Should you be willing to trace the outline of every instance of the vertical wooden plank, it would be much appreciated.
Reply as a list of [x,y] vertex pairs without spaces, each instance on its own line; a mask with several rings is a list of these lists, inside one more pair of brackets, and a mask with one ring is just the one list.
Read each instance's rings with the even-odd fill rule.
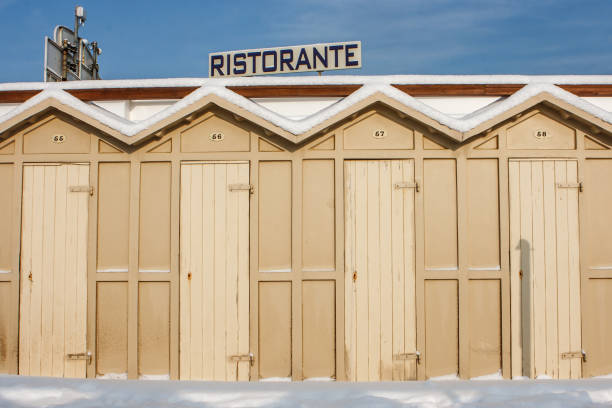
[[[392,315],[393,319],[392,348],[392,355],[396,356],[406,352],[407,341],[405,337],[405,331],[409,323],[408,318],[405,314],[405,303],[410,301],[405,282],[406,276],[405,256],[404,227],[404,212],[408,213],[408,202],[404,203],[404,197],[409,192],[405,189],[393,189],[391,193],[391,219],[392,273],[392,280],[391,291],[383,295],[387,297],[392,293]],[[395,159],[391,166],[391,184],[407,181],[412,181],[404,178],[404,167],[409,164]],[[392,380],[405,380],[404,368],[406,364],[400,359],[393,362]],[[406,294],[408,299],[403,298]]]
[[[75,277],[78,270],[78,261],[75,255],[78,245],[78,217],[74,215],[78,214],[78,194],[67,194],[67,203],[66,207],[67,214],[72,214],[72,216],[67,218],[66,250],[68,255],[66,258],[67,262],[65,274],[70,279],[66,279],[66,284],[64,294],[67,299],[76,299],[77,295],[77,283]],[[77,348],[77,342],[74,331],[70,329],[76,320],[76,302],[72,301],[66,303],[65,316],[65,345],[66,353],[78,353]],[[76,377],[78,369],[75,361],[65,360],[64,365],[64,372],[66,377]],[[78,185],[78,173],[71,168],[68,172],[68,185]],[[96,362],[99,352],[96,341]]]
[[[181,199],[182,190],[181,175],[181,164],[179,160],[175,159],[171,162],[171,192],[170,196],[171,206],[170,212],[171,222],[170,265],[171,272],[170,277],[170,374],[171,381],[180,379],[181,345],[181,325],[182,316],[180,315],[181,307],[181,286],[187,272],[181,269],[182,258],[181,249],[181,208],[182,204]],[[175,137],[170,143],[178,143]]]
[[[405,282],[404,289],[404,351],[410,353],[418,351],[417,347],[416,288],[415,259],[415,189],[409,189],[403,193],[403,206],[404,210],[402,223],[403,227],[403,270],[401,273]],[[405,370],[404,379],[409,380],[417,380],[417,364],[415,360],[404,363]],[[410,181],[414,181],[415,177],[414,160],[403,161],[403,169],[404,179]]]
[[380,273],[380,199],[380,170],[381,162],[372,160],[367,162],[367,258],[368,280],[367,282],[369,303],[368,301],[369,337],[369,370],[368,379],[371,381],[377,381],[380,377],[380,344],[381,326],[380,303],[380,282],[381,278]]
[[[212,210],[212,208],[203,208],[204,202],[208,203],[212,195],[203,193],[203,165],[191,165],[191,201],[190,205],[191,213],[191,237],[190,241],[191,269],[190,305],[191,309],[190,323],[191,331],[191,366],[190,379],[213,379],[208,374],[203,372],[204,360],[208,361],[208,356],[204,357],[203,344],[203,311],[208,312],[208,308],[203,309],[202,303],[209,299],[203,295],[202,291],[205,272],[203,270],[203,253],[206,249],[209,242],[203,243],[203,235],[208,237],[208,230],[203,229],[203,216],[209,213],[204,210]],[[205,338],[210,337],[210,331]]]
[[217,354],[222,358],[226,368],[223,380],[233,381],[237,380],[237,365],[230,361],[230,356],[238,354],[238,294],[237,290],[238,286],[238,261],[239,253],[237,252],[238,246],[238,230],[239,226],[238,209],[238,201],[241,195],[248,194],[246,191],[238,191],[230,192],[228,186],[239,182],[238,177],[238,164],[226,164],[226,178],[224,192],[226,199],[226,227],[225,276],[225,317],[220,317],[218,312],[216,318],[222,318],[225,323],[225,354]]
[[37,376],[41,374],[41,327],[42,289],[43,281],[42,277],[44,262],[43,243],[43,235],[44,231],[42,227],[44,222],[44,180],[45,168],[37,165],[34,169],[34,189],[32,247],[32,290],[30,323],[31,327],[30,332],[31,340],[30,347],[30,371],[29,375]]
[[225,332],[226,306],[225,298],[226,294],[226,261],[228,244],[226,234],[226,228],[228,221],[226,211],[226,196],[228,189],[226,172],[227,168],[227,164],[214,164],[214,195],[215,199],[214,208],[214,214],[215,218],[214,227],[215,241],[214,246],[215,250],[214,257],[214,274],[213,278],[214,292],[214,304],[213,331],[214,335],[213,352],[214,367],[213,372],[213,379],[220,380],[225,380],[227,360]]
[[356,381],[356,313],[355,309],[356,305],[356,285],[353,279],[353,274],[356,270],[355,257],[355,224],[356,220],[355,207],[355,194],[356,172],[355,161],[344,161],[345,224],[345,293],[345,351],[345,363],[346,379],[350,381]]
[[[78,266],[76,279],[77,283],[77,308],[76,325],[75,329],[77,338],[77,347],[80,353],[87,352],[87,272],[88,222],[89,218],[88,209],[89,208],[88,201],[90,198],[89,194],[82,192],[78,194],[79,205],[78,210],[78,225],[77,254]],[[89,185],[89,165],[77,165],[77,169],[79,176],[79,185]],[[79,360],[76,365],[78,370],[76,374],[77,378],[86,378],[86,360]]]
[[[74,215],[66,213],[66,204],[68,192],[68,178],[69,166],[58,166],[55,184],[55,206],[56,210],[55,217],[55,234],[53,238],[54,245],[53,262],[54,275],[53,284],[53,298],[52,341],[53,345],[52,356],[52,366],[51,375],[55,377],[62,377],[64,373],[65,348],[64,339],[64,310],[66,298],[64,294],[66,261],[66,230],[67,218]],[[68,279],[72,278],[68,275]]]
[[303,182],[303,162],[302,158],[294,157],[291,162],[291,215],[291,235],[292,239],[291,250],[292,253],[291,260],[292,300],[292,378],[293,381],[303,380],[303,360],[302,356],[303,352],[303,337],[301,320],[302,298],[301,283],[302,285],[303,274],[301,270],[303,265],[302,252],[303,246],[302,235],[302,207],[300,203],[304,203],[302,197],[303,192],[299,185]]
[[19,374],[26,375],[30,375],[30,350],[31,336],[30,323],[32,295],[32,282],[28,279],[33,267],[32,261],[33,255],[33,212],[35,192],[34,191],[34,166],[23,166],[23,189],[22,230],[21,253],[21,271],[20,275],[21,289],[20,304],[19,347]]
[[216,243],[217,237],[215,233],[217,222],[226,222],[222,219],[217,220],[215,216],[216,212],[217,198],[215,194],[215,164],[208,163],[201,166],[201,175],[199,191],[202,195],[200,207],[193,208],[195,212],[200,214],[201,223],[197,234],[203,238],[198,239],[199,245],[193,247],[200,253],[191,252],[200,266],[201,276],[198,286],[198,292],[202,298],[199,308],[199,319],[203,319],[202,323],[198,324],[199,331],[198,335],[202,346],[202,360],[198,363],[202,368],[202,375],[204,379],[214,379],[215,351],[214,345],[215,303],[216,296],[215,289],[215,264],[217,260],[217,247]]
[[[577,351],[582,349],[580,308],[581,308],[580,293],[580,274],[579,251],[579,225],[578,202],[578,190],[574,188],[568,190],[567,194],[568,216],[568,275],[569,280],[568,284],[569,288],[569,341],[571,351]],[[578,175],[577,162],[574,160],[568,160],[566,164],[567,168],[567,183],[578,183]],[[582,364],[580,359],[572,359],[570,365],[570,378],[577,379],[582,377]]]
[[[250,336],[249,323],[249,301],[250,297],[249,292],[249,209],[250,193],[244,192],[239,194],[238,201],[237,215],[238,221],[238,237],[237,241],[238,263],[238,284],[238,354],[248,354],[250,350],[249,347]],[[249,163],[243,163],[238,165],[238,182],[247,184],[249,181]],[[238,380],[243,381],[249,380],[250,363],[240,363],[238,371]]]
[[511,353],[512,377],[518,377],[523,375],[522,361],[523,349],[521,333],[521,278],[520,274],[522,269],[521,258],[521,208],[520,185],[520,162],[511,160],[508,162],[509,170],[509,197],[510,219],[510,259],[511,311]]
[[127,334],[128,354],[128,379],[138,379],[138,288],[139,274],[138,270],[139,266],[139,224],[140,218],[139,209],[141,178],[141,162],[132,158],[130,165],[129,211],[128,234],[128,293],[128,329]]
[[391,196],[392,192],[391,165],[391,160],[383,160],[379,162],[380,172],[379,180],[380,198],[380,237],[379,241],[380,253],[380,289],[379,293],[380,301],[380,373],[377,380],[388,381],[392,381],[393,367],[392,349],[393,331],[393,307],[392,284],[393,280],[392,267],[393,262],[392,253],[392,233],[391,228],[392,200]]
[[369,377],[369,327],[370,319],[364,319],[363,316],[369,316],[368,299],[369,295],[368,288],[368,276],[369,272],[368,267],[367,251],[368,217],[367,211],[368,203],[368,179],[367,181],[368,172],[367,163],[363,161],[355,162],[356,172],[355,211],[355,231],[356,241],[355,245],[356,261],[355,267],[356,273],[356,305],[355,312],[356,316],[355,320],[356,324],[356,381],[367,381]]
[[543,167],[544,221],[545,249],[543,247],[545,260],[545,314],[546,346],[546,374],[554,378],[558,378],[558,364],[559,358],[557,324],[557,287],[556,242],[557,244],[556,231],[555,170],[553,161],[548,160],[543,162]]
[[55,203],[56,171],[58,166],[44,166],[44,192],[43,200],[41,204],[43,208],[43,220],[42,229],[43,239],[42,268],[40,278],[42,288],[41,311],[41,336],[40,359],[40,375],[47,376],[52,375],[52,360],[53,352],[52,348],[53,300],[53,282],[54,278],[53,261],[55,226]]
[[520,245],[522,278],[521,285],[521,327],[523,351],[522,356],[523,375],[533,377],[534,373],[533,342],[532,340],[533,334],[533,276],[534,270],[533,266],[532,211],[533,206],[532,199],[532,187],[531,162],[520,162],[520,202],[521,206],[520,213]]
[[[569,330],[569,280],[568,257],[570,252],[568,237],[568,189],[560,188],[556,188],[556,217],[557,241],[557,271],[558,293],[558,313],[559,353],[570,351]],[[555,161],[555,179],[556,183],[567,183],[567,164],[563,161]],[[569,360],[559,359],[559,379],[570,379],[571,369]]]
[[179,348],[180,368],[180,379],[189,379],[191,371],[191,306],[191,282],[190,277],[192,276],[191,251],[191,227],[192,223],[191,202],[192,166],[183,164],[181,167],[180,230],[180,277],[179,281],[180,289],[179,310],[180,322],[180,343]]
[[545,253],[544,220],[543,187],[542,161],[532,161],[532,202],[533,216],[532,214],[533,246],[532,256],[533,258],[533,322],[534,332],[533,337],[534,341],[535,375],[546,374],[546,321],[545,314],[546,308]]

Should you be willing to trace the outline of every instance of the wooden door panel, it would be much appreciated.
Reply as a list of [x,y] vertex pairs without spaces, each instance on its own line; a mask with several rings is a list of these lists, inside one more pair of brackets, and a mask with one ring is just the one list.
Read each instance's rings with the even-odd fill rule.
[[218,163],[210,162],[205,163],[184,163],[181,170],[181,211],[180,338],[180,378],[195,380],[218,380],[225,381],[248,380],[250,367],[248,358],[234,356],[249,356],[249,190],[249,163]]
[[410,160],[356,160],[345,162],[345,345],[347,379],[353,381],[371,381],[416,379],[416,360],[412,359],[416,350],[415,275],[414,258],[414,162]]
[[67,360],[67,354],[86,353],[87,261],[87,243],[89,184],[89,166],[80,164],[44,165],[25,165],[23,171],[23,191],[21,269],[20,336],[19,374],[32,375],[85,378],[86,374],[86,360]]
[[509,164],[510,188],[511,235],[512,334],[513,338],[513,376],[524,375],[535,377],[545,375],[555,378],[581,378],[581,363],[579,358],[562,358],[563,353],[581,351],[580,293],[578,214],[577,162],[573,160],[511,160]]

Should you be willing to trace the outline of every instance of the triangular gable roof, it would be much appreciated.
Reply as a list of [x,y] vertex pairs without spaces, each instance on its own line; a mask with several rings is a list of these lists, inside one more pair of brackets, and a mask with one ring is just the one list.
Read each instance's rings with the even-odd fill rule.
[[326,108],[301,120],[293,120],[278,114],[222,86],[203,86],[150,118],[140,121],[130,121],[89,103],[84,102],[59,88],[46,89],[0,117],[0,134],[39,113],[53,107],[97,128],[129,145],[136,144],[211,104],[219,106],[295,143],[299,143],[345,119],[354,113],[375,103],[382,103],[416,120],[456,141],[461,142],[484,131],[525,110],[542,102],[551,103],[612,134],[612,113],[604,110],[577,96],[549,83],[527,85],[511,96],[493,103],[473,113],[460,118],[451,117],[423,103],[389,84],[366,84],[348,96]]

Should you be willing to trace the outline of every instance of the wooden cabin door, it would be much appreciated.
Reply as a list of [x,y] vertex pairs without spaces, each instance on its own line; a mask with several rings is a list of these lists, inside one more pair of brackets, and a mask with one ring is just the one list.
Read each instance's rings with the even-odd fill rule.
[[345,178],[345,346],[347,381],[376,381],[417,379],[416,367],[418,355],[416,348],[414,195],[414,160],[352,160],[345,162],[344,170]]
[[249,342],[249,162],[200,162],[196,163],[183,163],[181,168],[180,279],[180,378],[184,380],[207,380],[230,381],[249,379],[251,362]]
[[86,365],[90,358],[86,349],[87,326],[86,322],[87,308],[87,247],[89,180],[89,164],[29,164],[23,166],[23,189],[20,288],[19,374],[25,375],[86,378]]
[[581,377],[581,334],[578,201],[577,160],[527,160],[510,160],[509,167],[511,272],[512,370],[513,376],[523,375],[533,377],[543,375],[563,379]]

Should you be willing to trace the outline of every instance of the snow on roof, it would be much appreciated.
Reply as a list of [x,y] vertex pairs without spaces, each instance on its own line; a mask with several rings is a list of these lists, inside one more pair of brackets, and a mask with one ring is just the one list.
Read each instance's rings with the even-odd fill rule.
[[[429,106],[391,85],[384,78],[396,77],[350,77],[354,82],[355,78],[372,79],[350,95],[322,110],[298,121],[278,114],[228,89],[217,80],[201,80],[210,82],[146,120],[138,121],[130,121],[91,104],[84,102],[65,91],[62,84],[45,84],[44,90],[0,117],[0,126],[20,114],[48,99],[54,99],[111,128],[127,137],[146,131],[162,121],[185,109],[210,95],[214,95],[296,136],[303,134],[355,105],[359,102],[373,95],[381,94],[397,102],[410,110],[416,111],[457,132],[467,132],[542,93],[546,93],[607,123],[612,125],[612,113],[602,109],[575,95],[549,82],[537,83],[530,83],[508,97],[495,102],[477,111],[460,118],[452,117]],[[245,83],[272,81],[266,78],[237,78]],[[292,80],[296,82],[305,81],[302,77],[295,78],[275,78],[275,82]],[[90,81],[91,84],[108,85],[119,81]],[[83,85],[84,82],[75,82],[76,86]],[[152,80],[142,80],[150,85]],[[612,76],[606,77],[612,84]],[[241,81],[229,81],[235,83]]]
[[406,85],[439,84],[529,84],[584,85],[601,85],[612,84],[612,75],[391,75],[371,76],[335,75],[313,76],[302,76],[239,77],[229,78],[176,78],[154,79],[137,79],[54,82],[27,82],[5,83],[0,84],[0,91],[40,90],[47,89],[93,89],[116,88],[161,87],[244,86],[277,86],[300,85],[374,85],[385,84]]

